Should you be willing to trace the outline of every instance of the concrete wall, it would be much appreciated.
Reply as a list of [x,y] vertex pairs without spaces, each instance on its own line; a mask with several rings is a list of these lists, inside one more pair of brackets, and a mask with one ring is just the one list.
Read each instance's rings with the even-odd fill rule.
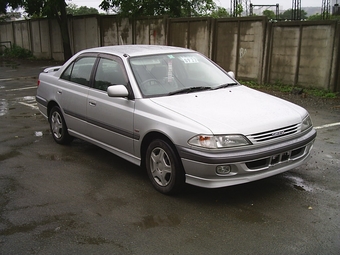
[[[179,46],[194,49],[211,58],[227,71],[231,70],[235,72],[237,78],[243,80],[253,80],[264,83],[277,83],[307,87],[316,87],[334,91],[340,91],[340,24],[336,21],[302,22],[283,22],[271,23],[264,17],[228,18],[224,19],[200,18],[188,18],[170,19],[164,16],[135,19],[120,18],[113,15],[86,15],[86,16],[69,17],[69,28],[71,44],[71,48],[74,53],[86,48],[111,45],[126,44],[151,44]],[[0,42],[8,41],[30,50],[39,58],[50,58],[63,61],[63,48],[59,26],[56,20],[38,19],[34,20],[0,23]],[[1,43],[3,49],[6,43]]]
[[[122,44],[123,40],[119,38],[123,38],[119,33],[118,24],[118,18],[113,17],[109,16],[106,17],[106,16],[101,19],[101,41],[103,46],[116,45]],[[126,27],[127,26],[128,31],[132,30],[132,27],[128,26],[126,21],[122,23],[126,25],[124,26]],[[126,42],[130,37],[128,32],[127,38],[125,38]],[[122,22],[119,22],[120,25],[121,23]]]
[[86,15],[82,16],[75,16],[70,20],[71,30],[70,36],[72,44],[72,48],[74,53],[78,52],[84,49],[96,47],[100,46],[100,28],[97,15],[92,16],[90,15]]
[[0,40],[1,42],[8,41],[14,42],[14,36],[13,23],[11,22],[7,22],[9,23],[0,23]]
[[272,83],[279,82],[279,83],[296,85],[304,87],[316,87],[331,90],[335,90],[335,82],[338,71],[333,67],[337,64],[334,60],[339,49],[339,35],[336,28],[337,24],[334,22],[324,22],[320,23],[310,22],[280,22],[272,25],[271,47],[269,75],[268,83]]
[[49,25],[49,20],[45,19],[41,19],[37,20],[31,20],[29,24],[30,24],[31,30],[31,47],[32,52],[34,52],[36,57],[38,58],[51,59],[52,57],[50,34],[48,33],[50,32]]
[[160,45],[166,45],[167,43],[167,22],[166,18],[160,17],[153,17],[155,18],[151,18],[139,19],[135,21],[134,32],[134,44],[139,44]]
[[13,23],[14,37],[15,42],[14,43],[19,46],[26,49],[32,50],[31,44],[30,42],[31,36],[29,26],[29,22],[27,21],[18,21],[20,22],[15,22]]
[[162,45],[166,44],[166,19],[162,17],[143,18],[136,20],[132,21],[126,18],[120,18],[116,16],[101,16],[101,45],[106,46],[112,45],[133,44],[143,44],[158,45]]
[[168,45],[183,47],[192,49],[198,51],[203,54],[209,57],[211,56],[211,50],[212,36],[211,38],[212,30],[212,18],[183,18],[181,19],[169,19]]
[[262,72],[264,57],[264,44],[266,36],[266,18],[259,18],[229,19],[217,19],[215,25],[215,41],[213,55],[213,60],[226,70],[232,70],[239,79],[248,80],[256,80],[261,83],[262,79]]
[[55,20],[56,19],[48,21],[50,22],[50,34],[51,50],[51,54],[52,58],[59,61],[63,61],[64,59],[63,47],[60,29],[58,29],[59,26],[57,21]]

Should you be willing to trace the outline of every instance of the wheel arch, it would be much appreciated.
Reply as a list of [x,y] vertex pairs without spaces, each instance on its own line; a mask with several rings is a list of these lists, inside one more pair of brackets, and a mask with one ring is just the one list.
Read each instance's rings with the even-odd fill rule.
[[146,169],[145,161],[146,153],[147,149],[151,142],[157,139],[160,139],[168,143],[171,147],[176,155],[181,165],[184,172],[185,172],[181,159],[175,145],[174,144],[170,138],[164,134],[156,131],[152,131],[144,136],[140,149],[141,161],[141,167],[144,169]]
[[59,104],[55,101],[50,101],[49,103],[48,101],[47,107],[47,111],[48,121],[50,117],[50,113],[53,107],[58,106],[60,108]]

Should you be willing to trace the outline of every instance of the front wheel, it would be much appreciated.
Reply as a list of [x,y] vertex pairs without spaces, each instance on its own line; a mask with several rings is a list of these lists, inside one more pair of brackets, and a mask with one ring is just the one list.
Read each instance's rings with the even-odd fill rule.
[[146,167],[148,175],[155,189],[164,194],[168,194],[168,195],[177,193],[181,190],[184,185],[185,179],[183,168],[181,163],[175,153],[172,147],[166,142],[162,140],[157,139],[150,143],[147,150],[146,155]]
[[58,106],[54,106],[51,110],[49,117],[50,128],[54,139],[57,143],[62,144],[68,144],[73,141],[73,137],[69,135],[66,124],[60,109]]

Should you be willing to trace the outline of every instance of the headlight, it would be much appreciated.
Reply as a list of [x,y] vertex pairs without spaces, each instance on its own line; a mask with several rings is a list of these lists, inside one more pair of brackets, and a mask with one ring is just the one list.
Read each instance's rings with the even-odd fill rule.
[[197,135],[189,140],[188,142],[190,145],[202,147],[211,149],[226,148],[248,145],[252,144],[243,136],[241,135]]
[[301,128],[301,132],[303,132],[305,130],[310,128],[311,126],[312,128],[312,121],[309,115],[302,121]]

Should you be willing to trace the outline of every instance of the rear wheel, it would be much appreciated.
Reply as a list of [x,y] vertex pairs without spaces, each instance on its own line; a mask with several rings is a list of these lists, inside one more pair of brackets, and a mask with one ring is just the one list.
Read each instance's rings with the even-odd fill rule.
[[177,193],[181,190],[184,185],[185,180],[184,173],[182,165],[172,147],[166,142],[162,140],[158,139],[153,141],[152,141],[148,147],[146,154],[146,167],[148,175],[155,189],[164,194],[168,194],[168,195]]
[[50,128],[52,133],[52,135],[55,141],[60,144],[68,144],[73,141],[73,137],[69,135],[66,124],[60,109],[58,106],[54,106],[51,111],[49,117]]

